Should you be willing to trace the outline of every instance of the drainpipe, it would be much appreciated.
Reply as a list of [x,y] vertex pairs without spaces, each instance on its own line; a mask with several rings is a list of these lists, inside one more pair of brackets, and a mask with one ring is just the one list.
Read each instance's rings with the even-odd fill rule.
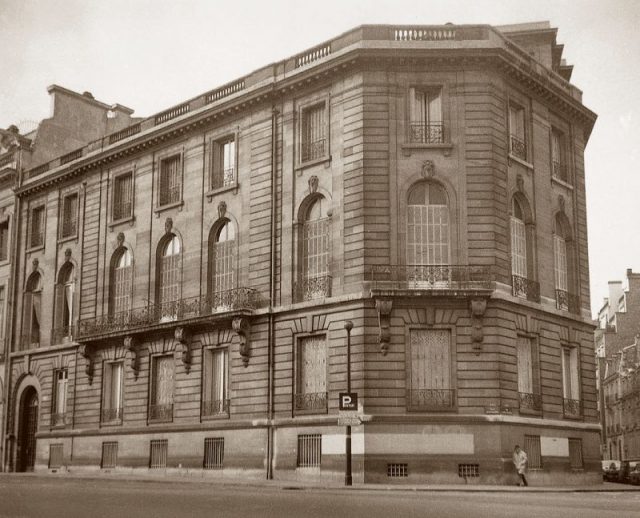
[[276,294],[276,235],[277,197],[277,118],[279,113],[274,104],[272,110],[272,120],[271,129],[272,133],[271,154],[271,223],[270,246],[270,292],[268,334],[268,395],[267,460],[267,479],[273,479],[274,435],[273,421],[274,415],[274,379],[275,337],[275,329],[273,308],[275,304]]

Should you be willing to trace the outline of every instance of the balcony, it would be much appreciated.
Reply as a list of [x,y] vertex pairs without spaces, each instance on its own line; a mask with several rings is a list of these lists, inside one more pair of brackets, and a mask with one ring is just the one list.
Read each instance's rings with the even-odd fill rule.
[[519,407],[521,411],[529,411],[540,412],[542,409],[542,396],[539,394],[519,392]]
[[123,408],[116,408],[112,409],[108,408],[106,409],[102,409],[101,414],[101,423],[106,424],[118,424],[122,422]]
[[582,416],[582,404],[581,400],[564,398],[563,401],[563,413],[565,417],[574,418],[578,418]]
[[150,405],[149,410],[148,417],[149,421],[158,422],[169,422],[173,421],[173,404],[158,404],[156,405]]
[[319,393],[296,393],[294,396],[294,410],[297,415],[304,414],[310,414],[327,413],[327,404],[328,396],[327,392],[321,392]]
[[202,406],[202,417],[228,417],[229,415],[230,399],[222,399],[220,400],[203,401]]
[[304,162],[321,159],[326,155],[325,146],[326,139],[319,139],[314,141],[302,143],[301,157],[301,161]]
[[528,160],[527,159],[527,153],[526,144],[523,139],[515,135],[510,135],[510,151],[513,156],[524,161]]
[[142,307],[110,315],[81,320],[78,326],[77,339],[84,341],[98,340],[113,336],[139,333],[155,328],[161,328],[179,323],[195,323],[217,317],[221,318],[253,311],[258,305],[258,295],[255,289],[248,288],[236,288],[209,295],[187,298],[160,304],[152,304]]
[[455,390],[451,389],[411,389],[407,391],[407,409],[410,411],[450,411],[455,409],[456,403],[456,397]]
[[409,137],[410,143],[419,144],[440,144],[444,143],[444,126],[442,122],[434,123],[412,123],[410,125],[410,133]]
[[305,278],[295,285],[296,299],[299,302],[312,300],[331,296],[332,277],[329,275],[322,275],[318,276]]
[[368,278],[371,282],[371,290],[391,291],[424,292],[440,293],[450,295],[459,292],[466,292],[487,291],[492,289],[490,270],[486,267],[459,265],[375,265],[370,268]]
[[533,302],[540,302],[540,290],[539,283],[530,279],[516,275],[512,275],[512,292],[514,296],[526,299]]
[[579,306],[579,299],[577,295],[568,292],[564,290],[556,289],[556,305],[557,309],[570,312],[571,313],[578,314],[580,309]]

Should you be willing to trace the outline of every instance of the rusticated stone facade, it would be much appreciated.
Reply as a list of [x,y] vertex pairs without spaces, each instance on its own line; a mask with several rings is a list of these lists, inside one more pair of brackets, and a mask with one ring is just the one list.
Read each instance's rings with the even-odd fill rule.
[[[346,321],[352,321],[350,378],[359,398],[359,425],[353,427],[354,481],[459,482],[509,483],[515,480],[510,456],[516,442],[529,450],[532,484],[600,481],[594,358],[590,323],[583,153],[596,116],[582,105],[548,23],[498,28],[483,25],[422,27],[364,26],[147,119],[80,149],[71,161],[55,161],[47,172],[26,171],[19,188],[20,211],[17,328],[11,359],[11,425],[19,443],[25,394],[39,394],[36,469],[187,470],[205,474],[285,478],[300,476],[342,480],[345,460],[344,427],[338,425],[338,393],[346,391]],[[37,231],[41,209],[46,213],[42,242]],[[12,466],[27,470],[16,448]]]

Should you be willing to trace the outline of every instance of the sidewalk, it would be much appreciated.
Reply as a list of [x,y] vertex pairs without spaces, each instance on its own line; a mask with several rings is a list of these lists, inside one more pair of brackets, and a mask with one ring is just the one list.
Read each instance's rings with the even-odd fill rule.
[[359,484],[348,487],[334,481],[276,480],[264,480],[224,477],[207,477],[192,475],[185,475],[181,476],[160,474],[156,475],[117,473],[89,473],[66,472],[62,473],[0,473],[0,483],[7,478],[24,478],[86,480],[162,483],[205,484],[213,486],[268,488],[273,488],[285,490],[332,491],[338,490],[351,491],[395,491],[418,492],[469,492],[510,493],[514,492],[541,493],[604,492],[627,492],[640,491],[640,486],[607,482],[600,485],[586,486],[531,486],[527,487],[467,484],[436,485],[374,484],[369,483]]

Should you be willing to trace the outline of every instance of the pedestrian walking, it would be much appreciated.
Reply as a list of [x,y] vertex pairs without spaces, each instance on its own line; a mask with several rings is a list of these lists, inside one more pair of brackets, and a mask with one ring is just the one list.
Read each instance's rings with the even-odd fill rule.
[[516,445],[514,450],[513,457],[513,462],[517,472],[521,480],[518,484],[520,486],[528,486],[528,484],[525,476],[528,458],[526,452],[519,447],[519,445]]

